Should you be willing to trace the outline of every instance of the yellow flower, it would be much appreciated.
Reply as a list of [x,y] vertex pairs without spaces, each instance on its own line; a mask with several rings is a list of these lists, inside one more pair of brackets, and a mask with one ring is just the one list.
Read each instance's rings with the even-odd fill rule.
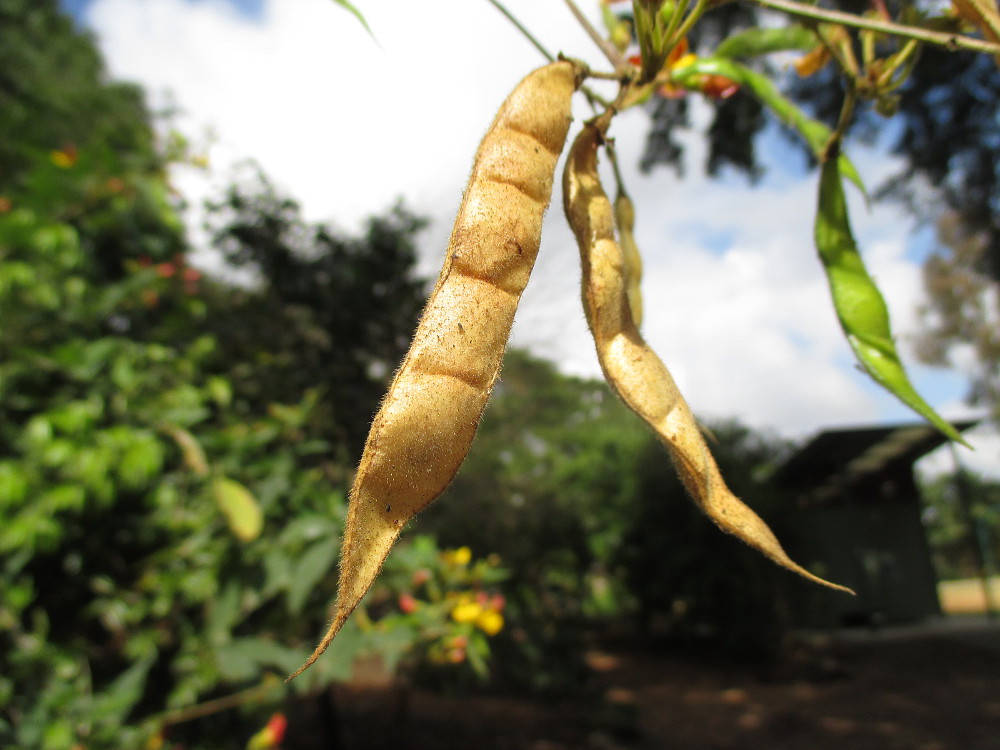
[[464,546],[459,548],[441,553],[442,560],[447,564],[459,566],[464,566],[470,563],[472,557],[471,548]]
[[493,609],[489,609],[481,612],[475,620],[476,626],[488,635],[492,636],[499,632],[503,627],[504,623],[504,618],[499,612]]
[[474,601],[467,601],[457,605],[451,612],[451,618],[458,623],[469,623],[477,621],[483,611],[483,607],[478,603]]
[[64,169],[72,167],[76,161],[76,155],[62,150],[54,150],[50,152],[50,158],[53,164]]

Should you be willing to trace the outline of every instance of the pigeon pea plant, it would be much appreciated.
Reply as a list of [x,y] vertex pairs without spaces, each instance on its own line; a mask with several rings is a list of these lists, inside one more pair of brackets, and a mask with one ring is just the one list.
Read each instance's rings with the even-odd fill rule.
[[[880,0],[865,14],[848,14],[788,0],[757,0],[759,5],[787,14],[791,22],[783,28],[751,28],[724,39],[710,53],[697,55],[688,49],[687,35],[706,14],[727,0],[633,0],[630,5],[603,0],[601,8],[606,35],[597,31],[571,0],[565,4],[607,58],[610,69],[600,72],[570,58],[553,56],[496,0],[491,0],[550,61],[526,76],[506,99],[480,145],[446,253],[444,265],[408,351],[373,422],[352,490],[341,558],[339,590],[332,623],[308,661],[288,679],[307,669],[327,648],[372,585],[405,523],[443,492],[465,458],[499,369],[516,307],[541,244],[541,220],[550,199],[556,165],[570,131],[572,97],[580,90],[597,113],[576,135],[563,175],[564,213],[580,247],[584,308],[605,377],[627,406],[646,422],[664,443],[691,497],[712,521],[780,565],[821,584],[845,590],[810,573],[789,558],[767,525],[728,489],[689,409],[665,365],[641,338],[641,258],[633,236],[634,211],[616,168],[617,198],[613,205],[602,186],[596,163],[601,150],[615,161],[610,133],[617,114],[659,96],[698,95],[722,99],[743,88],[801,136],[821,165],[814,240],[843,332],[864,371],[954,441],[962,437],[923,400],[909,380],[894,344],[885,301],[865,266],[852,232],[842,183],[847,179],[864,193],[862,178],[842,149],[843,136],[857,100],[871,99],[881,114],[892,115],[896,91],[910,71],[923,44],[1000,54],[1000,16],[990,0],[956,0],[954,9],[932,16],[907,3],[895,19]],[[831,63],[840,69],[844,93],[841,117],[834,129],[807,116],[782,94],[772,79],[740,61],[789,50],[801,53],[795,70],[806,76]],[[618,82],[614,99],[607,100],[584,85],[594,79]],[[964,35],[969,25],[981,31],[986,40]],[[344,0],[337,1],[360,18],[360,12]]]

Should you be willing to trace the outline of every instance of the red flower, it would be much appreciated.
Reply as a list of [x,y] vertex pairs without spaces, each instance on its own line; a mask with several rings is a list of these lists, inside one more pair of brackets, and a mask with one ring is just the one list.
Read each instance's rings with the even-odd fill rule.
[[398,605],[401,611],[406,614],[411,614],[416,611],[418,607],[418,603],[414,596],[408,592],[400,595],[398,599]]

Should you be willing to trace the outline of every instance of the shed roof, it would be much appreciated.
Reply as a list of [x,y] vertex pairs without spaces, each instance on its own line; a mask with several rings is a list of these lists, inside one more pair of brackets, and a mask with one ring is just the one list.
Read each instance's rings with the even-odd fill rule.
[[[824,431],[815,436],[785,461],[775,472],[775,479],[780,486],[794,490],[808,490],[813,499],[818,500],[833,493],[845,484],[851,484],[874,474],[883,473],[890,467],[900,463],[911,465],[919,458],[947,442],[947,438],[929,423],[910,423],[904,424],[861,427]],[[962,432],[977,424],[978,419],[952,423],[956,430]]]

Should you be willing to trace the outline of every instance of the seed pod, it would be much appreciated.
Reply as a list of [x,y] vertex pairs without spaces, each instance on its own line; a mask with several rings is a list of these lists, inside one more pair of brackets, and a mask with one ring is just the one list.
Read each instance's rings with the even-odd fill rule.
[[633,321],[637,328],[641,327],[643,315],[643,304],[641,288],[642,268],[642,259],[634,235],[634,225],[635,217],[634,206],[630,197],[620,188],[614,204],[614,211],[624,263],[623,269],[626,286],[626,292]]
[[404,524],[445,490],[466,456],[499,369],[517,305],[538,253],[543,215],[550,198],[556,163],[563,148],[571,119],[571,98],[582,79],[582,67],[562,60],[540,68],[523,79],[506,100],[480,145],[450,240],[444,265],[405,357],[372,424],[351,491],[341,559],[338,597],[332,624],[307,662],[287,679],[292,679],[310,666],[327,647],[372,584]]
[[697,505],[725,532],[735,535],[779,565],[826,586],[847,591],[844,587],[824,581],[792,561],[764,521],[728,489],[689,409],[663,363],[641,337],[629,313],[622,252],[614,239],[613,208],[599,181],[596,151],[603,138],[606,122],[587,123],[573,144],[565,169],[563,183],[565,213],[579,244],[583,270],[583,296],[586,315],[605,377],[627,406],[648,423],[667,447],[681,479]]

